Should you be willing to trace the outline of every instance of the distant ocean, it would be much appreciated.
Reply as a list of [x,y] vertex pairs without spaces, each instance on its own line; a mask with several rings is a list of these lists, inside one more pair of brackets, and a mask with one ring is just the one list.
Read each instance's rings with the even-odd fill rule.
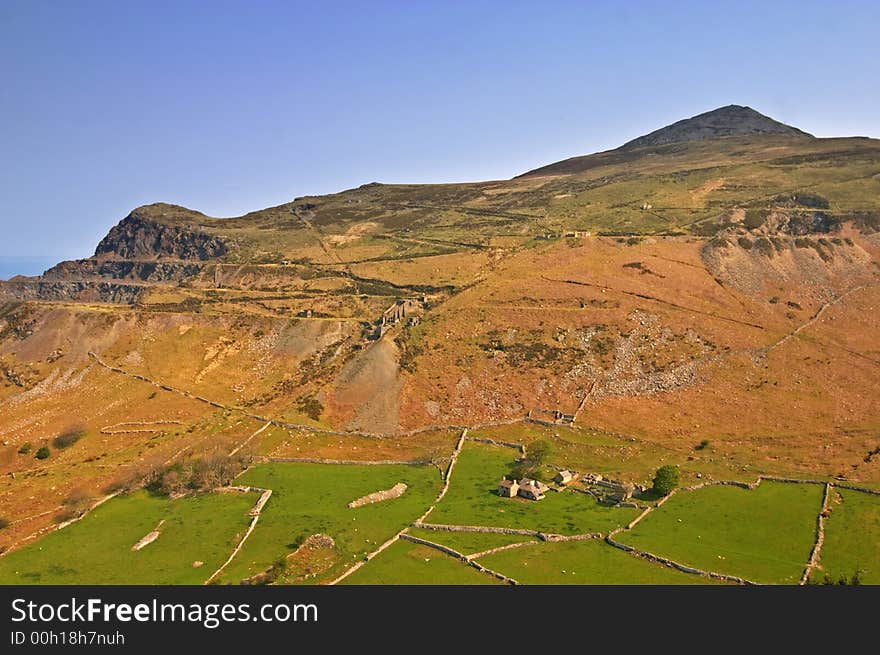
[[60,257],[26,256],[0,256],[0,280],[7,280],[17,275],[23,275],[30,276],[39,275],[64,259]]

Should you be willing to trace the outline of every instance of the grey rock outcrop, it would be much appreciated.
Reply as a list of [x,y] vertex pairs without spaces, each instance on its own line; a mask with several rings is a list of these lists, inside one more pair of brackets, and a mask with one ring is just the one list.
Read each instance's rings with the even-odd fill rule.
[[146,217],[140,209],[136,209],[111,229],[98,245],[95,252],[96,256],[112,254],[124,259],[138,259],[167,257],[177,259],[203,261],[223,256],[227,251],[227,246],[223,239],[209,234],[194,226],[166,224]]

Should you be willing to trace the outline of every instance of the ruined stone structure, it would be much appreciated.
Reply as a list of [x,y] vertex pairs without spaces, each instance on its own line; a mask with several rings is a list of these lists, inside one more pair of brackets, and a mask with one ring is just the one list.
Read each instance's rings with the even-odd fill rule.
[[393,326],[403,322],[410,326],[414,326],[420,323],[427,299],[424,297],[419,298],[409,298],[399,299],[392,305],[384,311],[376,328],[372,336],[373,339],[379,339]]

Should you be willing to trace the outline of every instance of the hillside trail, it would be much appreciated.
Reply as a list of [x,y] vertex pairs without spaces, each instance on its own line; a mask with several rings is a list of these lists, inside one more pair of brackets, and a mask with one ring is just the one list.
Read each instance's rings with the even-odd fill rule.
[[294,212],[296,217],[306,228],[326,255],[338,263],[348,275],[352,282],[355,292],[353,296],[361,311],[368,313],[366,305],[360,298],[360,289],[354,272],[350,263],[343,260],[336,251],[327,244],[321,231],[309,221],[298,213]]
[[550,282],[577,285],[606,290],[662,304],[675,309],[681,311],[708,316],[712,318],[762,330],[767,329],[762,325],[686,306],[660,298],[646,294],[616,288],[605,285],[582,281],[566,279],[555,279],[542,276],[542,279]]
[[240,444],[231,451],[230,450],[229,457],[233,456],[239,452],[243,448],[253,439],[272,425],[271,421],[267,421],[264,425],[254,432],[248,437]]
[[[876,287],[878,285],[871,285],[863,284],[852,288],[840,295],[822,304],[812,317],[782,337],[766,349],[767,354],[797,336],[804,330],[817,323],[824,313],[831,307],[841,302],[851,295],[863,289]],[[880,365],[879,362],[865,355],[836,344],[832,344],[854,355],[862,358],[872,363]]]

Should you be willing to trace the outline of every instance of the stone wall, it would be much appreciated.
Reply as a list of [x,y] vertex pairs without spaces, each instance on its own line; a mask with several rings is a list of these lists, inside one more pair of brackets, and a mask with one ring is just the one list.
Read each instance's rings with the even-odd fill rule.
[[449,465],[444,475],[444,482],[440,492],[435,500],[435,504],[440,502],[447,492],[450,484],[452,472],[463,447],[467,434],[467,429],[464,428],[450,459]]
[[510,442],[495,440],[489,438],[477,437],[468,437],[467,440],[473,442],[489,444],[518,450],[524,453],[525,448],[523,444],[518,444]]
[[456,558],[482,572],[490,575],[508,584],[515,585],[519,584],[516,580],[497,572],[482,565],[461,553],[449,547],[428,540],[413,536],[407,533],[400,534],[401,539],[429,547],[437,550]]
[[757,584],[751,581],[738,577],[720,573],[702,570],[694,567],[690,567],[660,556],[644,551],[638,549],[634,547],[617,541],[613,539],[613,533],[607,536],[605,540],[608,544],[638,557],[676,569],[682,572],[735,583],[739,584],[752,585]]
[[817,516],[816,539],[808,561],[799,584],[806,585],[809,581],[812,570],[818,567],[822,547],[824,543],[825,535],[825,519],[828,512],[829,506],[830,493],[832,488],[832,484],[826,484],[824,490],[822,503],[820,511]]
[[418,523],[413,526],[430,530],[454,532],[471,532],[531,536],[543,539],[543,533],[532,530],[485,526],[453,525]]
[[300,457],[266,457],[266,461],[272,462],[291,463],[313,463],[318,464],[351,465],[379,466],[392,465],[423,466],[431,464],[432,460],[342,460],[322,458]]
[[357,499],[348,503],[348,508],[355,508],[370,504],[398,498],[403,495],[408,487],[405,483],[397,483],[390,489],[372,493]]
[[422,538],[416,537],[408,533],[405,533],[400,536],[401,539],[414,543],[427,546],[438,550],[463,561],[467,561],[468,558],[463,554],[450,547],[427,540]]
[[474,560],[499,552],[522,547],[535,545],[541,542],[530,540],[524,540],[526,541],[517,542],[470,554],[466,556],[468,560]]
[[255,528],[260,517],[260,513],[272,494],[272,490],[252,487],[231,487],[229,488],[235,490],[254,491],[261,492],[261,495],[254,506],[249,512],[252,517],[251,521],[245,533],[228,558],[204,583],[206,585],[210,584],[231,562],[240,551],[246,541]]

